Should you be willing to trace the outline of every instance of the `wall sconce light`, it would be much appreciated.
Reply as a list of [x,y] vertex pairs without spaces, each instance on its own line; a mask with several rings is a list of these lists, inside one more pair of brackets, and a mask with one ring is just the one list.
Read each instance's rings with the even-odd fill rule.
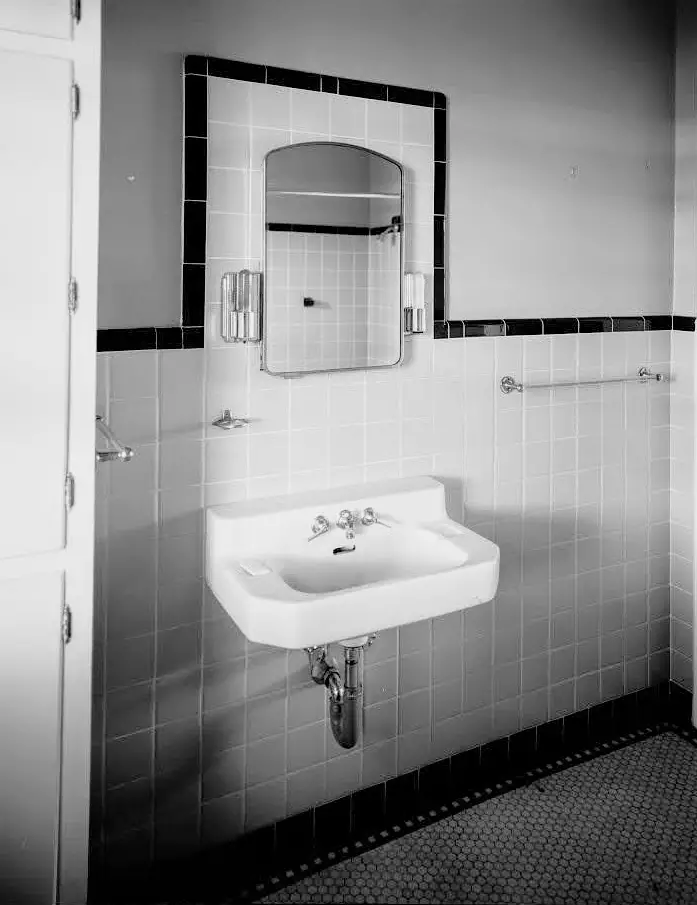
[[404,332],[408,334],[420,334],[425,332],[425,277],[423,273],[404,273]]
[[237,272],[228,272],[223,275],[221,285],[222,316],[221,327],[222,338],[227,342],[260,342],[260,313],[261,273],[247,270]]

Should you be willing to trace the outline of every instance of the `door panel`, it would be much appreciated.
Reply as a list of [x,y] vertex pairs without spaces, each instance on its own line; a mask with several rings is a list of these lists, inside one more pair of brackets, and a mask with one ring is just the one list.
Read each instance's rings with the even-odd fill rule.
[[50,37],[66,38],[70,36],[72,25],[70,0],[3,0],[0,4],[0,29]]
[[0,487],[0,558],[57,550],[64,545],[65,523],[64,490],[68,420],[69,320],[67,301],[69,274],[72,117],[70,111],[71,61],[0,51],[0,120],[3,129],[0,138],[0,231],[4,260],[0,270],[0,389],[0,472],[4,477]]
[[6,905],[47,905],[55,900],[55,855],[58,820],[60,729],[60,687],[62,652],[61,627],[64,580],[62,571],[0,582],[0,711],[6,730],[0,736],[0,899]]

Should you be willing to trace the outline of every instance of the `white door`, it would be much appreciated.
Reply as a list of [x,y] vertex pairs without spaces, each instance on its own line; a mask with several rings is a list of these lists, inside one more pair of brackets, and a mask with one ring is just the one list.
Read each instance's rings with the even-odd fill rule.
[[[91,4],[82,23],[72,22],[70,0],[1,0],[0,7],[0,297],[0,678],[0,899],[4,905],[52,905],[56,902],[82,903],[86,897],[92,601],[94,445],[94,365],[95,361],[99,90],[99,4]],[[74,276],[80,291],[77,312],[69,312],[69,287]],[[75,502],[65,492],[68,472],[74,477]],[[82,110],[76,111],[74,83],[80,86]],[[66,629],[72,616],[72,639]]]
[[71,15],[72,5],[71,0],[3,0],[0,4],[0,30],[14,31],[31,35],[37,35],[67,39],[71,36],[73,22]]

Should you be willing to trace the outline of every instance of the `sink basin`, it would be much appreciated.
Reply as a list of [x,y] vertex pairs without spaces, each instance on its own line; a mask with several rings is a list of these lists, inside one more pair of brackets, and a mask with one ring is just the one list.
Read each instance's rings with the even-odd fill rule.
[[[431,477],[419,477],[212,507],[207,510],[206,576],[213,593],[246,636],[254,642],[293,649],[356,638],[381,630],[458,610],[490,600],[497,590],[500,554],[497,545],[449,519],[446,512],[443,486]],[[372,506],[384,524],[362,525],[359,520],[352,542],[335,524],[340,509],[360,512]],[[328,517],[333,529],[309,541],[311,522],[319,513]]]

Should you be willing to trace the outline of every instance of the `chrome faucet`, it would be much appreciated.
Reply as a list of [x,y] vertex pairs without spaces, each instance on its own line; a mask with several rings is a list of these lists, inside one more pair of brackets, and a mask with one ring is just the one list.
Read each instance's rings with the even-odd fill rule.
[[338,528],[345,530],[347,540],[353,540],[355,537],[355,530],[357,514],[343,508],[340,512],[336,523]]
[[326,517],[322,515],[318,515],[313,520],[310,527],[313,535],[308,538],[309,542],[324,534],[328,533],[331,529],[330,523]]
[[380,520],[379,516],[372,507],[367,507],[363,512],[361,519],[363,525],[368,527],[372,525],[378,524],[391,529],[392,526]]

